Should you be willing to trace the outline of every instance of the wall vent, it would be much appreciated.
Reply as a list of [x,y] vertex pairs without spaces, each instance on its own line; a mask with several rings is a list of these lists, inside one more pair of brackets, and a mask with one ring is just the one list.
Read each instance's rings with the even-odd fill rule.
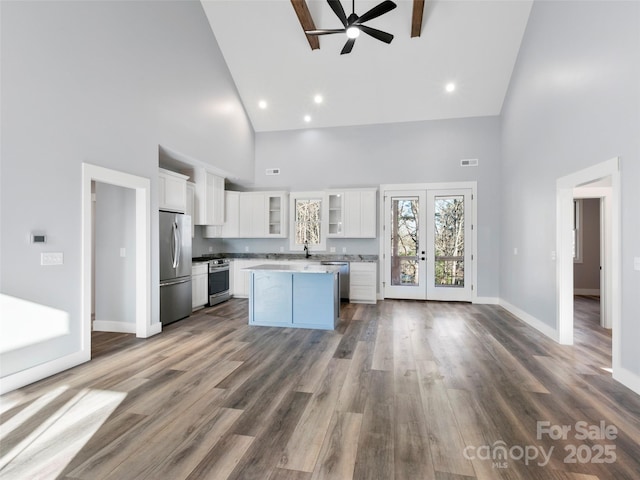
[[478,166],[478,159],[464,159],[460,160],[460,166],[465,167]]
[[280,173],[280,169],[278,168],[269,168],[267,169],[266,170],[266,175],[279,175]]

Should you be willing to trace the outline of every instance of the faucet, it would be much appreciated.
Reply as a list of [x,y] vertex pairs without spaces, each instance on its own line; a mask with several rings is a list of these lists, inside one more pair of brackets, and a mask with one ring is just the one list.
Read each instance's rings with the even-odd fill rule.
[[305,241],[304,245],[305,257],[305,258],[309,258],[311,255],[309,251],[308,245],[308,241]]

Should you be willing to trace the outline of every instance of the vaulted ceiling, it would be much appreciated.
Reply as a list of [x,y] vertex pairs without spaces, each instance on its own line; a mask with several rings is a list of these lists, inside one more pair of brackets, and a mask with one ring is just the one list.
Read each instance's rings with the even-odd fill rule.
[[[371,27],[394,34],[393,42],[386,44],[366,35],[359,36],[351,54],[339,54],[347,39],[344,34],[318,36],[319,48],[312,49],[297,13],[306,6],[307,14],[317,29],[342,29],[340,21],[325,0],[201,0],[207,16],[256,132],[310,128],[402,122],[493,115],[500,113],[529,15],[532,2],[528,0],[452,0],[424,1],[422,25],[415,25],[412,38],[412,22],[417,18],[412,11],[423,3],[410,0],[394,0],[398,8],[366,23]],[[361,15],[382,1],[355,0],[355,12]],[[343,0],[342,5],[348,16],[352,9],[351,1]],[[444,86],[453,83],[456,89],[448,93]],[[319,104],[314,99],[318,94],[323,98]]]

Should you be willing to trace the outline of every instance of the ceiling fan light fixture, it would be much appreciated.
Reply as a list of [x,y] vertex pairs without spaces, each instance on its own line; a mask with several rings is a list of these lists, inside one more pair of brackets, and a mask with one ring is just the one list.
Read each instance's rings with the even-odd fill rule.
[[360,29],[355,26],[351,26],[346,29],[346,34],[348,38],[353,39],[357,38],[358,37],[360,33]]

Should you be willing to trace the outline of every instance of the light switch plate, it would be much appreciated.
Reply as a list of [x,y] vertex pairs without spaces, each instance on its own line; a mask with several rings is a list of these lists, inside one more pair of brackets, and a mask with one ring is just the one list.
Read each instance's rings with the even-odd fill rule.
[[46,266],[63,265],[63,252],[41,252],[41,265]]
[[640,257],[634,257],[634,270],[639,271],[640,271]]

